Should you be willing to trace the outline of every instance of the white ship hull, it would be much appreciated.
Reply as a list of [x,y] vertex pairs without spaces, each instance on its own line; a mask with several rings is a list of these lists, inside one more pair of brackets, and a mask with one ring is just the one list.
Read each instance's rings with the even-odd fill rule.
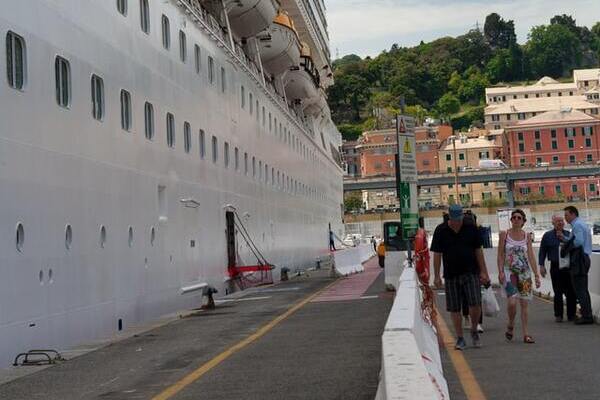
[[[180,295],[180,288],[194,282],[205,282],[225,293],[227,270],[224,206],[233,205],[244,218],[248,231],[269,261],[279,267],[302,268],[311,265],[327,252],[328,223],[341,235],[342,170],[331,160],[331,154],[259,86],[260,82],[245,72],[222,48],[221,44],[186,18],[174,2],[150,1],[151,33],[141,32],[139,2],[130,0],[126,17],[117,12],[114,1],[5,1],[0,18],[0,32],[12,31],[25,38],[27,61],[26,83],[22,91],[7,87],[5,78],[0,84],[0,312],[0,366],[8,366],[17,353],[33,348],[63,348],[116,334],[120,320],[124,329],[177,310],[199,305],[199,294]],[[70,108],[61,108],[55,98],[55,58],[57,54],[70,61],[72,89]],[[264,182],[264,172],[245,175],[243,153],[278,171],[296,182],[295,189],[284,189],[274,181]],[[91,116],[90,78],[93,73],[103,77],[106,112],[101,123]],[[262,124],[262,107],[303,143],[303,151],[290,145]],[[122,88],[132,93],[132,131],[121,129],[119,93]],[[169,52],[161,47],[160,17],[163,13],[171,19],[173,45]],[[240,90],[241,85],[260,102],[260,118],[241,107]],[[154,105],[155,138],[150,141],[144,136],[144,102]],[[170,111],[175,117],[175,149],[167,147],[165,115]],[[187,34],[187,63],[180,62],[177,34],[180,28]],[[256,264],[256,260],[238,237],[238,258],[243,264]],[[191,124],[192,148],[189,155],[183,149],[183,121]],[[194,43],[201,47],[202,65],[199,75],[194,68]],[[206,154],[203,160],[199,155],[199,129],[206,131]],[[215,60],[214,84],[207,82],[207,56]],[[211,135],[218,137],[219,158],[215,164],[211,158]],[[17,250],[16,228],[19,223],[25,228],[21,250]],[[223,144],[229,142],[230,166],[224,167]],[[225,93],[221,93],[220,66],[226,69]],[[67,247],[64,230],[71,225],[73,242]],[[234,148],[239,148],[239,170],[234,169]],[[102,247],[100,227],[105,226],[107,240]],[[301,184],[313,191],[312,196],[297,190]],[[197,207],[186,207],[182,200],[191,200]],[[0,52],[0,65],[5,66],[4,52]],[[155,241],[151,243],[151,229],[155,230]]]

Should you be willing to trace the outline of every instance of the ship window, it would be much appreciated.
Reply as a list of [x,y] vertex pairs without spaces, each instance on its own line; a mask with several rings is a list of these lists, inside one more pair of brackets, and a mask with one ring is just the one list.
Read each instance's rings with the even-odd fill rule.
[[256,175],[256,160],[254,156],[252,158],[252,173],[253,179]]
[[224,142],[224,164],[225,168],[228,168],[229,164],[229,144],[228,142]]
[[263,177],[262,168],[262,161],[259,161],[258,165],[259,171],[258,170],[259,174],[259,181],[262,181]]
[[128,231],[128,245],[130,248],[133,247],[134,238],[133,227],[131,226],[129,226]]
[[256,113],[256,121],[259,122],[259,102],[257,98],[256,103],[256,109],[255,107]]
[[270,111],[269,113],[269,132],[273,131],[272,130],[272,115]]
[[70,94],[71,90],[70,75],[70,69],[69,62],[65,59],[59,56],[57,56],[55,60],[55,69],[56,91],[56,98],[57,102],[61,107],[68,108],[70,104]]
[[213,163],[216,163],[218,159],[218,142],[217,137],[213,136],[212,137],[212,159]]
[[271,168],[271,185],[273,186],[275,183],[275,172],[274,168]]
[[245,108],[245,89],[243,85],[241,87],[241,107],[242,109]]
[[153,105],[150,103],[146,102],[145,105],[144,109],[145,123],[145,136],[148,140],[152,140],[154,136],[154,118]]
[[251,93],[249,93],[249,112],[252,116],[253,112],[253,94]]
[[214,80],[214,61],[212,57],[210,56],[208,56],[208,79],[210,84],[213,84]]
[[162,27],[162,43],[164,48],[168,50],[170,47],[170,23],[168,18],[164,15],[162,15],[161,23]]
[[150,244],[153,248],[155,241],[156,235],[156,231],[154,226],[152,226],[150,230]]
[[244,174],[247,175],[248,175],[248,155],[245,151],[244,156]]
[[226,91],[226,72],[224,67],[221,67],[221,89],[222,93],[225,93]]
[[188,122],[184,122],[184,151],[189,154],[191,151],[192,144],[191,141],[191,130],[190,123]]
[[125,90],[121,90],[120,98],[121,108],[121,126],[123,130],[130,131],[131,127],[131,96],[129,92]]
[[264,179],[265,183],[269,184],[268,183],[269,181],[268,174],[269,170],[268,165],[269,164],[265,163],[265,170]]
[[65,230],[65,248],[68,250],[70,250],[72,245],[72,228],[70,224],[67,224]]
[[22,90],[24,85],[26,70],[26,61],[25,40],[20,36],[15,34],[14,32],[8,31],[6,38],[6,57],[7,77],[9,86],[15,89]]
[[195,69],[197,74],[200,74],[201,68],[201,51],[200,47],[196,44],[194,46],[194,53],[195,65]]
[[148,34],[150,31],[150,17],[148,0],[140,0],[140,23],[142,31]]
[[19,252],[23,252],[24,240],[25,239],[24,234],[24,228],[23,223],[19,222],[16,227],[16,250]]
[[236,146],[235,148],[234,153],[234,167],[237,172],[239,169],[239,150]]
[[262,108],[262,126],[265,127],[266,123],[266,111],[264,105]]
[[91,90],[92,110],[92,114],[94,119],[101,121],[104,115],[104,92],[103,79],[96,75],[92,75],[91,82]]
[[187,45],[186,36],[184,32],[180,30],[179,32],[180,52],[180,60],[185,63],[187,59]]
[[127,5],[127,0],[118,0],[116,1],[117,5],[117,8],[118,12],[125,16],[127,15],[127,9],[128,3]]
[[205,145],[205,134],[204,130],[200,129],[199,132],[199,150],[200,158],[203,159],[205,158],[205,152],[206,154]]
[[174,117],[172,113],[167,113],[166,118],[167,139],[167,143],[168,147],[173,148],[174,148],[175,144],[175,124]]

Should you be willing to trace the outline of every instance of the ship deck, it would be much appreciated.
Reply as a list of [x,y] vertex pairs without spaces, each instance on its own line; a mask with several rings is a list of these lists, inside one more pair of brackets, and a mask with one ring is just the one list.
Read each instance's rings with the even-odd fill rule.
[[394,296],[384,291],[383,275],[374,258],[365,263],[365,273],[337,279],[329,277],[330,271],[326,269],[315,271],[276,285],[252,290],[240,297],[217,302],[216,310],[193,312],[154,329],[142,332],[61,363],[10,381],[0,386],[0,399],[258,399],[374,399],[377,390],[381,360],[381,336]]

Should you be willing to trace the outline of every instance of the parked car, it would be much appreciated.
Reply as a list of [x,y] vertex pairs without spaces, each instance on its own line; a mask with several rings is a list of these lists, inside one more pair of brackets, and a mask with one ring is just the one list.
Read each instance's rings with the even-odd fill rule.
[[593,223],[593,234],[596,235],[600,234],[600,221]]

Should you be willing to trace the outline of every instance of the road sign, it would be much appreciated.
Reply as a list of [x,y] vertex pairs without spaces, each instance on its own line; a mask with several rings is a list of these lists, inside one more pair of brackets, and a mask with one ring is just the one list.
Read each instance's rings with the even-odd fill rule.
[[416,159],[416,146],[414,130],[414,118],[407,116],[398,116],[397,126],[398,150],[398,165],[399,171],[398,188],[397,192],[399,197],[403,235],[403,238],[414,237],[418,226],[417,176]]

